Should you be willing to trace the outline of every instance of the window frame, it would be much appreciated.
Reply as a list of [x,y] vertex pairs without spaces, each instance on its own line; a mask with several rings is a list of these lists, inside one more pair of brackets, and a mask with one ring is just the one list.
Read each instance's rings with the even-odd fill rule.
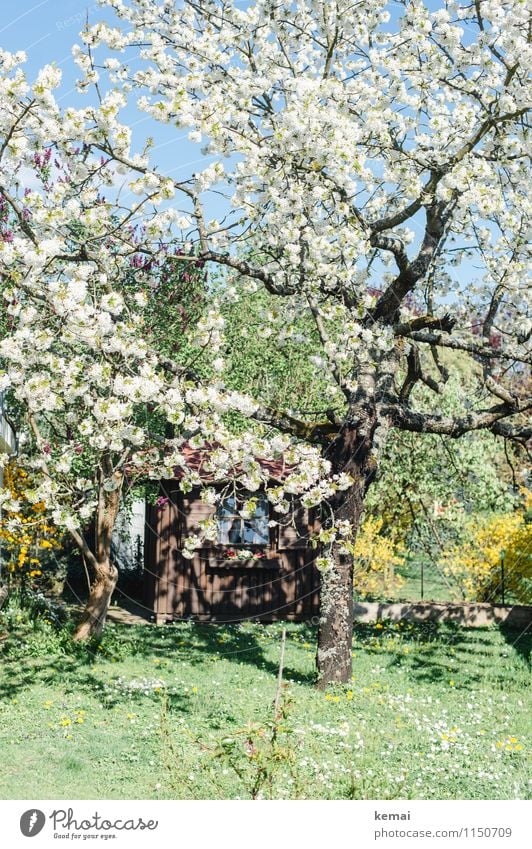
[[[258,497],[259,501],[263,503],[265,509],[263,514],[259,515],[258,520],[267,522],[266,531],[267,539],[261,542],[247,542],[243,539],[245,532],[245,523],[253,523],[255,518],[245,519],[238,514],[238,504],[246,498],[237,499],[235,495],[230,495],[223,498],[218,502],[214,516],[217,526],[217,536],[215,545],[222,555],[228,549],[240,550],[245,549],[255,552],[266,552],[272,549],[272,530],[269,525],[271,517],[271,506],[264,491],[256,493],[249,493],[249,497]],[[240,520],[240,532],[241,542],[221,541],[220,536],[221,523],[225,520]],[[220,516],[220,511],[230,498],[235,502],[231,512],[227,508],[224,516]],[[239,558],[230,558],[237,562]],[[227,536],[232,531],[228,530]]]

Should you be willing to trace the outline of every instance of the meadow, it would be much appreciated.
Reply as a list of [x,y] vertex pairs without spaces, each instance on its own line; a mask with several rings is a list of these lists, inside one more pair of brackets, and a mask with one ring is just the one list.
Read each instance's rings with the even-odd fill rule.
[[356,626],[353,680],[320,693],[314,686],[315,631],[303,625],[288,625],[282,689],[276,690],[282,625],[199,625],[187,622],[163,627],[108,624],[101,645],[88,647],[71,644],[68,627],[13,607],[0,614],[2,668],[0,682],[0,798],[48,799],[289,798],[334,799],[530,799],[529,761],[532,724],[530,709],[530,635],[492,628],[466,630],[453,625],[386,623]]

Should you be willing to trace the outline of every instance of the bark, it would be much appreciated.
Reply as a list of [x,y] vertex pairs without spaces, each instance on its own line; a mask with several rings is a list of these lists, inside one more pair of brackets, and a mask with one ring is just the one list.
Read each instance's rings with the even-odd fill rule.
[[[344,683],[351,680],[352,673],[353,599],[353,557],[341,551],[340,545],[334,545],[332,553],[334,565],[322,575],[320,595],[320,614],[317,651],[318,687],[323,689],[330,683]],[[374,473],[371,454],[374,426],[373,422],[366,422],[363,435],[352,425],[345,425],[327,453],[333,465],[333,473],[345,471],[353,477],[354,483],[350,489],[337,494],[331,505],[335,521],[348,519],[356,535],[362,517],[365,493]],[[324,524],[329,523],[325,515]]]
[[75,531],[72,535],[93,573],[93,579],[90,587],[88,599],[80,621],[74,634],[74,640],[81,641],[100,636],[103,630],[112,596],[118,580],[118,570],[112,562],[110,554],[113,531],[120,506],[123,477],[120,473],[113,472],[110,462],[106,464],[105,459],[100,477],[98,507],[96,516],[94,552],[90,547],[83,536]]
[[94,579],[91,585],[88,599],[80,621],[73,636],[75,640],[80,641],[100,636],[103,630],[112,596],[118,579],[118,569],[108,560],[96,565]]
[[[353,601],[353,556],[340,552],[340,546],[334,545],[333,550],[334,566],[322,574],[320,597],[320,619],[319,623],[317,661],[318,673],[318,688],[324,688],[330,683],[350,682],[352,673]],[[344,494],[343,503],[338,505],[335,514],[337,519],[348,519],[357,530],[363,507],[363,497],[357,484]]]

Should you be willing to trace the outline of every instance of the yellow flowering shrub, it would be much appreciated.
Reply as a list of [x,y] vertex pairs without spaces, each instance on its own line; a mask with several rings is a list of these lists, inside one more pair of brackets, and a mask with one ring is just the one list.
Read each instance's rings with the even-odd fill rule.
[[402,544],[394,541],[391,537],[382,535],[383,519],[370,516],[364,520],[358,532],[353,550],[355,560],[354,579],[354,586],[357,592],[363,595],[385,595],[397,590],[404,583],[404,579],[396,573],[396,568],[401,566],[404,562],[405,550]]
[[504,556],[504,587],[506,599],[524,603],[530,603],[532,584],[532,524],[526,521],[532,501],[532,493],[525,491],[524,511],[487,516],[474,515],[465,520],[464,538],[444,552],[442,562],[445,572],[459,582],[468,600],[500,602],[502,593],[502,574],[501,561]]
[[40,502],[34,503],[28,501],[25,493],[30,484],[28,473],[12,462],[4,470],[3,491],[8,493],[10,497],[4,506],[0,518],[0,544],[4,551],[8,572],[15,576],[40,577],[42,564],[49,551],[60,548],[60,535],[57,529],[50,523],[46,514],[44,504]]

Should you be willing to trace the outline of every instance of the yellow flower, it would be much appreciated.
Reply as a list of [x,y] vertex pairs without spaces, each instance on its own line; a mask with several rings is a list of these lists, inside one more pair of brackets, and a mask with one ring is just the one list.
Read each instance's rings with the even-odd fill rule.
[[383,628],[383,624],[381,622],[377,622],[375,626],[376,629],[381,629]]
[[[443,561],[444,567],[462,587],[470,599],[493,591],[499,580],[501,555],[504,550],[507,579],[513,595],[524,600],[527,591],[526,572],[528,565],[527,555],[532,541],[532,526],[526,522],[525,513],[527,508],[524,504],[521,510],[506,514],[500,514],[488,519],[480,515],[473,517],[467,522],[468,542],[453,546],[444,552]],[[529,491],[523,490],[525,498]]]
[[63,718],[60,722],[60,726],[65,727],[71,725],[71,720],[68,718]]
[[452,688],[453,687],[455,686],[455,682],[452,678],[449,682],[449,684]]
[[348,700],[352,700],[353,698],[353,692],[354,691],[350,690],[346,692],[346,697]]

